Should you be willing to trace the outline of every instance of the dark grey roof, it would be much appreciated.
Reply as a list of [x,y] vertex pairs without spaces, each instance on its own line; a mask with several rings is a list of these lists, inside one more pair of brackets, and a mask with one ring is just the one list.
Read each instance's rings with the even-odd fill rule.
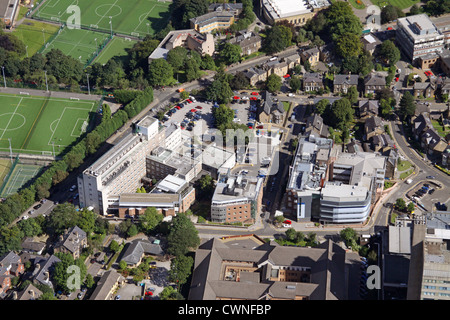
[[60,259],[53,255],[48,258],[42,258],[36,262],[37,258],[35,261],[35,269],[33,273],[35,277],[34,279],[39,282],[43,284],[47,285],[53,288],[53,285],[49,277],[48,279],[46,275],[47,271],[49,274],[52,272],[54,264],[55,264],[61,261]]
[[281,113],[285,112],[283,104],[281,101],[274,101],[273,97],[271,93],[267,91],[263,91],[261,94],[262,100],[261,100],[263,111],[267,114],[271,114],[277,111]]
[[351,75],[353,74],[347,75],[343,74],[339,74],[334,76],[334,82],[333,80],[334,85],[340,85],[344,84],[351,85],[357,85],[358,83],[359,76],[357,75]]
[[304,78],[303,76],[303,81],[307,83],[313,82],[316,83],[321,83],[323,82],[323,78],[321,74],[319,73],[305,73]]
[[164,253],[162,249],[160,244],[156,244],[150,241],[141,239],[137,239],[129,243],[127,248],[124,253],[121,260],[125,261],[128,264],[137,264],[141,259],[144,254],[159,255],[163,255]]
[[358,105],[359,107],[360,113],[367,112],[375,113],[377,116],[379,108],[379,104],[378,100],[360,100]]
[[372,116],[374,117],[367,118],[365,122],[366,131],[369,132],[371,132],[375,130],[376,128],[381,127],[382,123],[382,119],[381,118],[377,116]]
[[364,80],[364,84],[367,85],[378,86],[382,86],[386,85],[385,75],[381,73],[373,73],[366,76],[366,78]]
[[63,240],[59,243],[57,245],[58,247],[61,246],[65,247],[68,250],[73,253],[79,250],[83,240],[87,238],[86,232],[77,226],[75,226],[69,231],[63,235]]

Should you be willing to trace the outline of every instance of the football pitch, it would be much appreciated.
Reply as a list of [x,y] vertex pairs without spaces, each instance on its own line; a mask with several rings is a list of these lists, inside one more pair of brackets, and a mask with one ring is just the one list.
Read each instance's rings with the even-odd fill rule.
[[96,111],[97,101],[88,101],[46,97],[10,95],[4,94],[0,94],[0,105],[2,106],[0,114],[0,151],[10,152],[10,145],[13,152],[22,153],[57,155],[78,138],[88,127],[90,118],[89,113]]
[[154,34],[166,26],[169,16],[169,3],[162,0],[90,0],[46,0],[33,16],[41,19],[60,22],[74,22],[71,18],[73,15],[73,11],[67,10],[69,6],[74,5],[80,7],[80,19],[79,23],[83,26],[108,32],[111,31],[121,34],[142,37],[148,34]]
[[70,29],[66,27],[61,29],[54,38],[45,44],[45,49],[41,52],[45,54],[52,49],[59,49],[65,54],[74,58],[85,64],[90,62],[94,58],[95,58],[109,39],[110,35],[104,33],[81,29]]

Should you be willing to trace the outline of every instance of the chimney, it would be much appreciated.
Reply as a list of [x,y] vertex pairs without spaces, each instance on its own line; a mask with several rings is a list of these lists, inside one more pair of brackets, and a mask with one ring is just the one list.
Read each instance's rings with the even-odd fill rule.
[[13,292],[13,297],[12,298],[13,300],[17,300],[18,296],[16,291]]
[[44,281],[47,282],[49,281],[49,273],[50,272],[46,271],[44,273]]
[[29,294],[31,295],[31,300],[34,300],[35,298],[35,294],[34,290],[30,289],[32,290],[29,290]]

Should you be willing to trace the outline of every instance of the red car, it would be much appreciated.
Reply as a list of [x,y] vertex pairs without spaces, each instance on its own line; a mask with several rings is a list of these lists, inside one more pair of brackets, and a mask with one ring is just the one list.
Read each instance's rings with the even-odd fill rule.
[[202,109],[202,107],[201,106],[197,106],[196,109]]
[[185,100],[189,103],[191,103],[193,102],[189,99]]
[[250,100],[257,100],[257,98],[255,97],[250,97]]
[[387,30],[393,30],[393,28],[392,27],[388,27]]
[[182,108],[179,106],[174,107],[179,110]]
[[251,95],[252,95],[256,96],[260,94],[256,92],[252,92]]
[[197,110],[196,109],[192,109],[189,111],[195,113]]
[[397,78],[396,76],[395,81],[398,82],[399,80],[398,76]]
[[263,125],[260,125],[255,128],[259,129],[263,129]]

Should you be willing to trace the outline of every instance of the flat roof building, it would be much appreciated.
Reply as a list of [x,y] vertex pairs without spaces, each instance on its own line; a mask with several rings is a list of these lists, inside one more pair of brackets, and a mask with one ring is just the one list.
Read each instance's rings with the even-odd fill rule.
[[260,6],[262,11],[262,15],[267,19],[270,24],[274,24],[279,21],[287,20],[288,21],[296,26],[304,25],[308,20],[315,16],[317,12],[331,5],[331,3],[327,0],[260,0]]
[[444,36],[440,30],[436,26],[427,14],[419,14],[398,19],[396,36],[397,42],[400,47],[411,61],[415,62],[416,59],[434,54],[435,55],[441,53],[444,47]]

